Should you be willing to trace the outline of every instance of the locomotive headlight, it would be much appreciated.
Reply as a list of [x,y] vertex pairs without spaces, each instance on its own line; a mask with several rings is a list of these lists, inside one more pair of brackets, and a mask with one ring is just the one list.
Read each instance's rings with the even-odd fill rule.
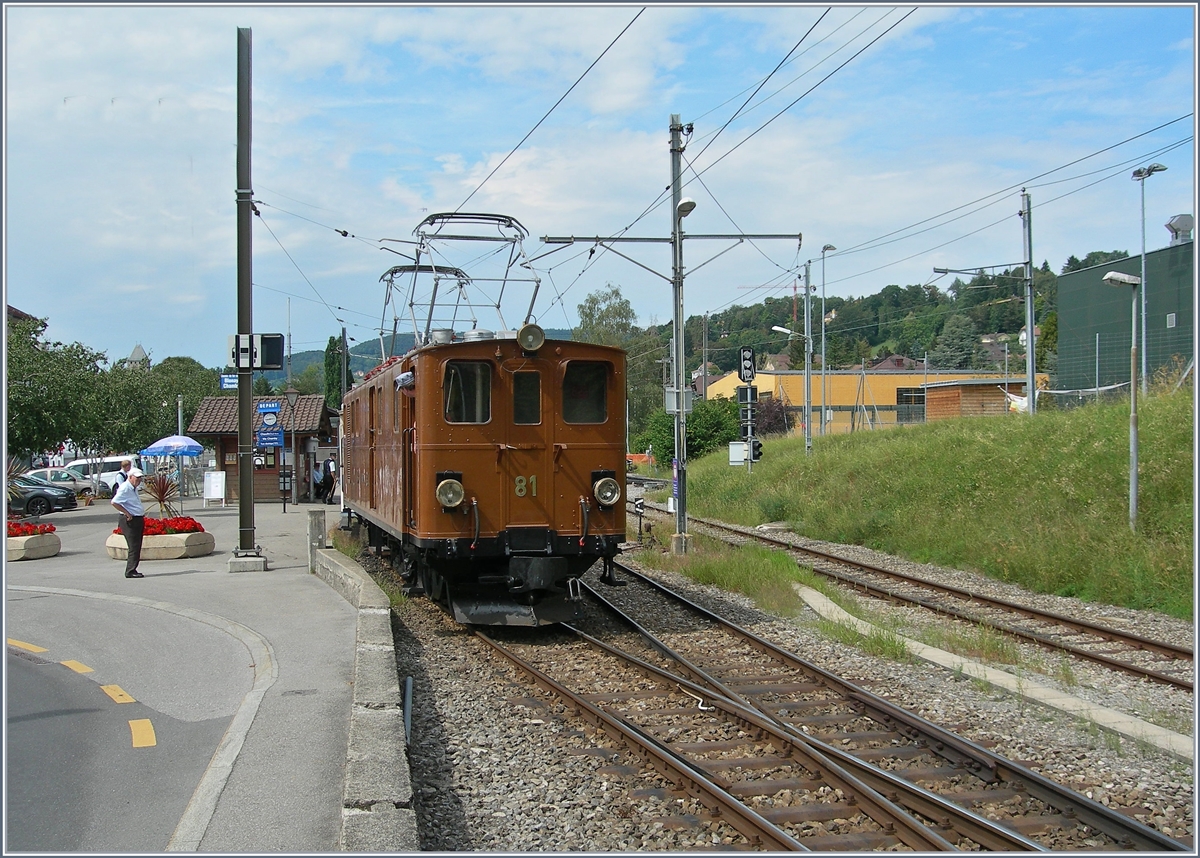
[[604,506],[613,506],[620,498],[621,494],[621,490],[617,481],[610,477],[605,477],[595,482],[593,486],[593,493],[598,503]]
[[449,508],[458,507],[463,501],[465,497],[463,485],[457,479],[444,479],[437,485],[435,493],[437,500],[442,507]]

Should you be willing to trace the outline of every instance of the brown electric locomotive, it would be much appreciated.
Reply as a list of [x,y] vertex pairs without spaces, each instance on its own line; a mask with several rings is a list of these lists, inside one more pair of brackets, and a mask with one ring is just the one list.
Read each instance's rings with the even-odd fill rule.
[[344,506],[367,527],[370,544],[386,548],[412,594],[424,594],[444,605],[460,623],[533,626],[566,621],[575,616],[581,594],[578,578],[600,560],[604,579],[613,584],[611,562],[625,538],[625,353],[617,348],[570,341],[548,341],[537,324],[526,324],[517,332],[435,330],[427,343],[376,368],[346,395],[343,405],[344,458],[342,473]]

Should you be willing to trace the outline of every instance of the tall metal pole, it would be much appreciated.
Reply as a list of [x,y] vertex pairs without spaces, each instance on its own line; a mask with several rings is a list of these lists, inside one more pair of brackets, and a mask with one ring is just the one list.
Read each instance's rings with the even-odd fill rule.
[[1141,382],[1143,394],[1148,394],[1146,326],[1146,242],[1145,219],[1145,178],[1152,173],[1145,172],[1139,182],[1141,189],[1141,266],[1140,272],[1141,280]]
[[1132,286],[1133,295],[1131,341],[1130,420],[1130,464],[1129,487],[1129,519],[1131,531],[1136,532],[1138,489],[1138,429],[1137,404],[1138,338],[1137,334],[1138,318],[1138,283]]
[[701,400],[707,400],[707,395],[708,375],[707,371],[708,357],[708,320],[709,314],[705,311],[703,322],[702,368],[702,391]]
[[1035,317],[1032,264],[1031,201],[1030,195],[1022,188],[1021,198],[1022,202],[1021,214],[1023,221],[1023,240],[1025,257],[1027,353],[1026,357],[1027,377],[1026,391],[1027,397],[1027,413],[1031,415],[1036,414],[1036,379],[1035,372],[1036,350]]
[[825,294],[825,255],[827,251],[836,251],[837,248],[830,244],[825,244],[822,249],[822,288],[821,311],[821,352],[822,364],[821,368],[822,378],[821,388],[822,392],[821,403],[822,414],[821,419],[821,435],[824,436],[826,432],[826,416],[828,412],[826,361],[826,333],[825,329],[826,319]]
[[810,261],[806,261],[805,266],[804,336],[805,342],[805,443],[806,455],[811,455],[812,443],[812,397],[811,382],[812,342],[810,300],[811,293],[810,282]]
[[[177,454],[177,463],[178,487],[180,495],[180,509],[182,513],[183,498],[185,497],[185,485],[184,476],[182,468],[182,455]],[[183,394],[177,394],[177,434],[183,436]]]
[[684,357],[684,328],[682,222],[680,210],[681,194],[681,180],[682,126],[679,114],[670,114],[671,189],[672,193],[672,248],[673,252],[672,281],[674,312],[674,336],[675,440],[676,474],[678,495],[676,509],[676,532],[672,541],[673,554],[687,554],[689,540],[687,529],[686,503],[686,426],[684,380],[685,376]]
[[[238,334],[248,336],[253,334],[252,311],[252,229],[253,195],[251,179],[251,85],[252,31],[248,28],[237,28],[238,63],[237,72],[237,138],[236,161],[237,183],[237,282]],[[239,550],[248,553],[256,553],[255,536],[253,482],[254,473],[252,436],[253,418],[253,367],[238,367],[238,376]]]
[[[341,487],[343,499],[344,499],[344,488],[341,484],[345,474],[345,458],[342,446],[342,439],[344,435],[344,425],[345,415],[343,411],[343,405],[346,392],[346,384],[348,360],[348,344],[345,326],[341,327],[341,359],[340,382],[342,399],[339,403],[339,412],[340,416],[337,441],[338,457],[337,465],[338,471],[334,482]],[[334,486],[330,486],[331,494]]]

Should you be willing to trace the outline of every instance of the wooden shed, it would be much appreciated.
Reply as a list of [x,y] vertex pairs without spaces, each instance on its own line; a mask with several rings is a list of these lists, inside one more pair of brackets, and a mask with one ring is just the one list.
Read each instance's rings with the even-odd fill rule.
[[1006,393],[1021,397],[1025,396],[1025,380],[994,379],[963,379],[931,383],[922,385],[925,392],[925,418],[927,422],[937,420],[965,417],[1003,416],[1012,412]]
[[[188,427],[188,435],[198,440],[205,439],[216,451],[217,469],[225,472],[225,498],[230,501],[238,499],[238,398],[234,396],[211,396],[204,398]],[[308,476],[321,448],[336,447],[336,436],[330,419],[338,413],[326,404],[322,394],[308,394],[297,397],[294,419],[295,443],[299,459],[297,493],[304,496],[308,491]],[[254,496],[256,501],[282,501],[279,485],[280,466],[287,462],[290,466],[293,424],[291,410],[282,395],[270,397],[255,397],[252,433],[264,428],[263,415],[257,407],[260,402],[279,402],[278,423],[284,430],[284,447],[254,448]]]

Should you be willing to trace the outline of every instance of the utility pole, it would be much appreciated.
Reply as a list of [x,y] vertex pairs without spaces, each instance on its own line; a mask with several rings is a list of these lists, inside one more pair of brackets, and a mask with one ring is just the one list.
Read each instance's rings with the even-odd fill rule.
[[1023,237],[1025,256],[1027,352],[1026,358],[1027,376],[1026,392],[1027,396],[1027,413],[1032,416],[1036,413],[1036,383],[1035,370],[1036,352],[1035,317],[1032,258],[1031,207],[1031,198],[1023,188],[1021,196],[1022,201]]
[[[578,241],[592,242],[671,283],[673,299],[673,324],[675,339],[672,347],[675,420],[676,478],[678,503],[676,509],[676,532],[672,538],[672,553],[686,554],[690,537],[687,533],[686,502],[686,396],[684,358],[684,322],[683,289],[684,282],[682,218],[691,213],[697,205],[693,199],[682,197],[681,154],[685,147],[684,134],[690,139],[693,130],[692,123],[682,124],[678,114],[670,114],[672,229],[670,238],[619,236],[581,238],[574,236],[542,236],[542,242],[548,244],[573,244]],[[672,247],[672,276],[668,277],[615,249],[613,245],[620,242],[670,243]],[[731,240],[737,244],[747,240],[784,239],[797,239],[799,249],[803,234],[744,234],[692,235],[687,238]]]
[[677,491],[676,518],[676,531],[672,541],[673,554],[687,554],[690,538],[687,532],[686,505],[686,404],[685,396],[683,270],[682,245],[681,177],[682,127],[678,113],[670,116],[671,147],[672,239],[673,260],[672,271],[672,284],[675,340],[674,347],[675,429],[675,475]]
[[[251,84],[252,32],[250,28],[237,28],[237,147],[236,151],[237,253],[237,281],[238,335],[253,335],[252,310],[252,229],[253,197],[251,178]],[[253,370],[251,366],[238,367],[238,466],[239,488],[239,540],[234,559],[246,555],[262,555],[255,541],[253,478]]]
[[702,367],[702,392],[701,399],[706,401],[707,397],[708,372],[707,374],[708,356],[708,325],[709,315],[707,310],[704,315],[703,328]]
[[812,342],[810,300],[811,291],[810,286],[810,269],[811,261],[806,261],[804,274],[805,284],[804,323],[805,358],[805,372],[804,376],[805,390],[805,443],[806,455],[811,455],[812,449],[812,392],[811,388],[812,374]]

